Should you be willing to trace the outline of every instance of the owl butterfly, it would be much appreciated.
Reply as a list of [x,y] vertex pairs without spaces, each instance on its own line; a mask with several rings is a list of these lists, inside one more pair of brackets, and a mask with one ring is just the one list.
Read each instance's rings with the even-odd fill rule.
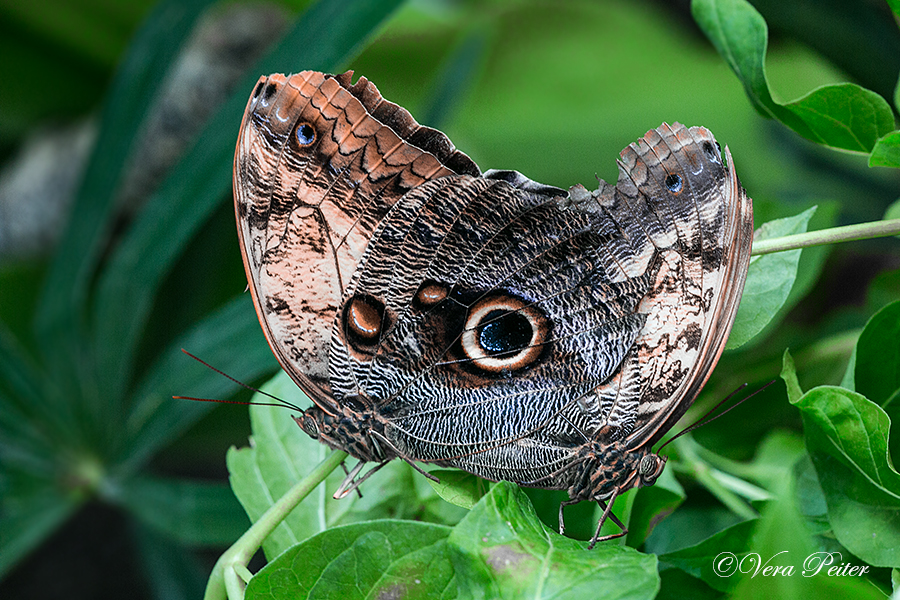
[[650,449],[689,408],[719,358],[733,322],[747,273],[752,237],[752,204],[735,175],[727,147],[723,154],[706,128],[662,125],[621,152],[618,183],[591,192],[579,185],[565,190],[532,181],[516,171],[482,171],[441,132],[419,125],[405,109],[385,100],[365,77],[352,84],[350,72],[335,76],[309,71],[260,78],[248,103],[238,138],[234,167],[234,197],[242,254],[259,320],[279,363],[315,404],[295,419],[307,434],[360,460],[338,494],[357,486],[364,462],[381,465],[394,458],[456,467],[488,479],[569,492],[567,504],[593,499],[624,529],[609,510],[618,493],[655,482],[666,461]]

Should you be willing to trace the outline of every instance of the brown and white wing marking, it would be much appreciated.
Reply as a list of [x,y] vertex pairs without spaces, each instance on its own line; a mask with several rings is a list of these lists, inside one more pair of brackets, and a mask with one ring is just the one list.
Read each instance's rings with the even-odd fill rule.
[[600,412],[606,416],[602,424],[603,434],[619,440],[627,437],[629,448],[653,444],[682,416],[706,382],[723,349],[739,303],[749,262],[753,228],[752,202],[738,182],[727,147],[723,156],[711,133],[703,127],[686,128],[678,123],[653,130],[621,152],[619,184],[602,189],[597,202],[620,225],[632,246],[634,259],[623,267],[623,278],[645,271],[651,276],[650,288],[637,310],[646,316],[645,325],[614,379],[595,390]]
[[331,327],[345,291],[372,234],[385,214],[406,192],[432,179],[458,174],[481,175],[477,166],[436,130],[419,126],[406,110],[383,99],[375,86],[363,78],[351,85],[351,71],[335,77],[310,71],[289,76],[275,75],[260,78],[246,108],[237,143],[234,167],[234,194],[239,236],[249,286],[263,330],[280,364],[294,380],[324,411],[338,412],[330,391],[328,361]]

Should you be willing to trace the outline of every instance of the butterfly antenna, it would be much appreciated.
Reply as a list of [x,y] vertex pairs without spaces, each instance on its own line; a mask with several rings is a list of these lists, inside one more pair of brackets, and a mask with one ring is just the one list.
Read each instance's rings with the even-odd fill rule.
[[247,384],[231,376],[182,348],[181,351],[191,358],[234,383],[250,391],[261,394],[276,401],[275,403],[266,403],[225,400],[177,396],[172,397],[176,399],[186,399],[200,401],[249,405],[286,407],[303,413],[303,409],[265,391]]
[[690,432],[710,423],[726,414],[763,391],[775,383],[776,380],[773,379],[749,395],[717,414],[713,415],[718,409],[742,390],[747,387],[747,383],[742,384],[718,403],[696,422],[672,437],[661,446],[657,451],[661,451],[665,446],[682,436]]

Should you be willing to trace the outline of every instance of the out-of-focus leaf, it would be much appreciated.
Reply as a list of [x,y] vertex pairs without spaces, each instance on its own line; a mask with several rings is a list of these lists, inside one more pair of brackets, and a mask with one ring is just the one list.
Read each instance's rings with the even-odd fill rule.
[[900,363],[900,300],[886,306],[871,318],[860,335],[856,348],[855,375],[855,390],[893,415],[900,416]]
[[896,219],[900,218],[900,198],[891,204],[886,210],[883,219],[886,220]]
[[11,472],[4,467],[0,481],[0,550],[0,578],[4,575],[20,560],[43,541],[69,517],[73,514],[80,504],[80,500],[72,496],[66,496],[54,485],[32,479],[28,490],[22,490],[10,485]]
[[[715,576],[725,575],[724,579],[737,584],[732,597],[736,599],[779,598],[819,599],[824,598],[843,598],[876,599],[884,596],[868,582],[854,577],[835,577],[826,575],[828,567],[839,565],[851,557],[842,557],[840,553],[817,552],[807,527],[796,505],[792,479],[787,477],[782,480],[775,500],[764,507],[748,546],[749,552],[742,561],[725,562],[719,556],[714,563],[721,569]],[[823,572],[815,573],[820,566],[824,567]]]
[[685,572],[676,568],[672,568],[661,571],[661,589],[655,600],[681,600],[688,597],[694,600],[718,600],[725,597],[723,593],[713,589],[698,578],[690,576]]
[[655,556],[642,554],[628,547],[612,543],[600,543],[592,550],[586,550],[586,543],[561,536],[543,525],[537,518],[525,494],[512,484],[500,482],[491,489],[453,531],[448,540],[453,552],[453,560],[460,597],[577,599],[585,597],[619,599],[653,598],[658,590],[659,582]]
[[[765,255],[752,257],[740,305],[728,341],[727,348],[737,348],[750,340],[764,328],[771,318],[775,316],[788,297],[796,277],[801,250],[791,250]],[[767,222],[754,233],[754,241],[758,241],[805,232],[810,219],[815,211],[815,206],[795,216]]]
[[896,16],[900,16],[900,0],[886,0],[889,6]]
[[149,370],[133,391],[134,403],[123,427],[124,443],[115,459],[118,469],[127,473],[133,471],[163,446],[175,439],[216,406],[212,403],[171,398],[175,395],[204,398],[225,398],[235,393],[236,385],[220,374],[198,363],[183,353],[183,348],[240,381],[251,382],[277,369],[277,364],[264,340],[249,294],[236,298],[176,340]]
[[768,39],[768,29],[762,16],[745,0],[692,0],[691,7],[695,20],[741,81],[754,107],[765,116],[776,119],[807,139],[832,147],[862,152],[871,152],[877,140],[895,128],[893,114],[888,104],[880,95],[854,84],[847,83],[823,86],[792,102],[781,104],[774,100],[770,91],[765,71],[765,57]]
[[248,600],[307,599],[359,598],[408,598],[412,599],[455,598],[454,573],[446,542],[450,527],[415,522],[384,520],[333,528],[285,551],[254,576],[249,583],[245,595]]
[[74,336],[81,326],[89,286],[109,233],[115,195],[132,144],[165,74],[203,10],[213,2],[209,0],[168,0],[159,5],[137,33],[118,69],[101,114],[99,133],[64,235],[60,241],[44,286],[37,313],[36,324],[42,347],[56,372],[71,369],[71,356],[79,354]]
[[108,492],[109,499],[122,505],[148,525],[185,544],[207,546],[226,546],[234,542],[246,529],[249,523],[244,512],[227,485],[186,480],[169,480],[141,477],[135,477],[121,482],[113,489]]
[[144,572],[145,580],[152,597],[157,600],[193,600],[202,597],[207,575],[206,569],[183,544],[167,538],[152,528],[135,524],[132,528],[137,554]]
[[873,166],[892,167],[896,168],[900,167],[900,131],[893,131],[878,139],[871,153],[869,161],[869,166]]
[[670,469],[665,469],[653,486],[641,488],[635,496],[634,502],[631,508],[631,513],[627,524],[629,531],[626,538],[627,545],[635,548],[640,547],[658,523],[678,507],[686,498],[685,492]]
[[694,546],[662,555],[658,558],[664,563],[675,566],[689,574],[702,580],[715,589],[722,591],[732,591],[738,582],[739,578],[720,575],[716,572],[731,565],[732,562],[739,563],[751,553],[750,540],[757,525],[757,520],[741,522],[716,534]]

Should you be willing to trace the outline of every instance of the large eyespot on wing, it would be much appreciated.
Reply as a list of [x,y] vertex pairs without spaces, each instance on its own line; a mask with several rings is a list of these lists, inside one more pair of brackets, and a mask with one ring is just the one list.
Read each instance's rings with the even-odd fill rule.
[[264,333],[281,365],[324,411],[334,412],[328,357],[332,324],[344,293],[375,228],[400,197],[428,180],[461,172],[479,174],[478,166],[456,149],[442,133],[419,126],[404,109],[383,100],[376,87],[363,78],[351,85],[351,72],[336,77],[309,71],[289,76],[277,75],[260,78],[247,104],[238,139],[234,165],[234,197],[240,243],[250,288]]
[[469,310],[459,338],[461,353],[471,366],[485,373],[506,375],[520,371],[534,364],[544,350],[550,336],[551,322],[539,309],[517,297],[505,294],[493,294],[481,298]]
[[490,178],[448,177],[428,182],[400,199],[376,231],[346,298],[375,298],[384,309],[380,326],[361,329],[380,332],[375,344],[360,343],[357,328],[345,318],[336,322],[331,359],[336,375],[332,382],[337,396],[364,395],[376,406],[390,441],[404,454],[424,460],[441,460],[493,479],[531,480],[535,463],[552,471],[571,459],[572,440],[583,440],[586,427],[560,412],[612,375],[633,342],[644,318],[635,311],[649,281],[641,276],[613,283],[607,270],[615,265],[609,247],[620,234],[611,219],[567,202],[564,191],[532,183],[518,186],[518,177],[502,175]]

